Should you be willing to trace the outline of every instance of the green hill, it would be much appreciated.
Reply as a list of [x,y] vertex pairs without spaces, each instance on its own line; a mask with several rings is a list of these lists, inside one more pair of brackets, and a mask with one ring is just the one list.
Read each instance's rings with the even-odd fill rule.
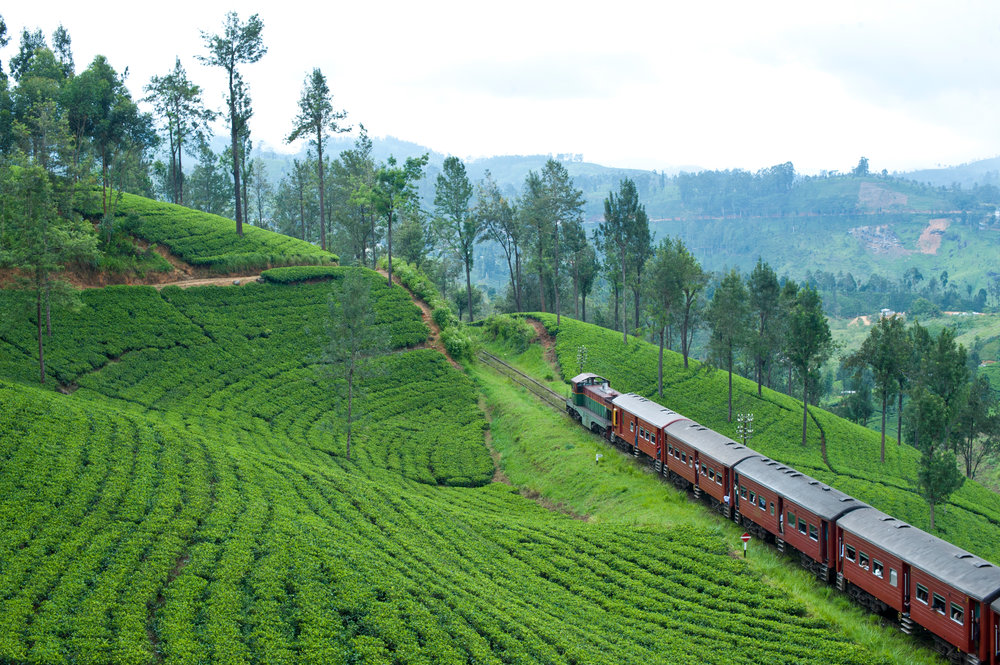
[[325,282],[191,288],[119,287],[86,291],[81,311],[55,317],[49,375],[71,395],[31,386],[33,351],[16,333],[0,337],[0,647],[1,663],[332,663],[593,663],[688,662],[694,652],[700,662],[803,663],[875,663],[890,662],[766,582],[761,573],[730,553],[731,544],[712,527],[635,527],[621,522],[578,520],[544,508],[491,480],[494,470],[484,439],[485,422],[474,383],[433,350],[415,349],[428,333],[408,295],[368,270],[381,324],[389,327],[396,352],[381,360],[385,369],[362,406],[367,415],[351,460],[346,459],[333,408],[339,394],[315,372],[327,299],[347,269],[335,269]]
[[[228,219],[181,206],[124,193],[115,211],[117,219],[116,225],[130,235],[150,243],[161,245],[189,265],[217,273],[229,273],[261,270],[277,266],[327,264],[338,262],[338,257],[307,242],[268,230],[245,225],[242,238],[235,233],[235,223]],[[80,211],[87,219],[100,220],[102,213],[101,198],[93,195],[80,206]]]
[[[755,383],[734,375],[734,411],[754,413],[754,433],[749,445],[764,455],[794,467],[903,520],[926,530],[929,522],[927,504],[914,492],[919,454],[914,448],[887,443],[885,465],[879,464],[880,434],[812,407],[806,448],[801,445],[802,403],[765,387],[762,398],[757,397]],[[737,437],[735,423],[726,422],[726,373],[710,370],[694,360],[686,371],[678,353],[664,352],[664,395],[657,395],[657,346],[633,339],[624,347],[619,333],[565,318],[557,330],[554,315],[537,315],[556,336],[556,352],[565,376],[576,374],[578,347],[588,347],[588,363],[584,369],[606,376],[618,390],[636,392],[731,437]],[[991,561],[1000,561],[1000,496],[972,481],[967,481],[937,517],[935,534]]]

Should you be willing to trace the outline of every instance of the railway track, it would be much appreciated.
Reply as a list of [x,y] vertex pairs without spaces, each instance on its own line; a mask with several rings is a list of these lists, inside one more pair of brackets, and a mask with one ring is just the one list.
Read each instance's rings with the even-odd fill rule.
[[560,412],[566,412],[566,397],[556,392],[492,354],[485,351],[479,351],[477,355],[480,361],[496,370],[507,378],[524,387],[541,399],[547,404]]

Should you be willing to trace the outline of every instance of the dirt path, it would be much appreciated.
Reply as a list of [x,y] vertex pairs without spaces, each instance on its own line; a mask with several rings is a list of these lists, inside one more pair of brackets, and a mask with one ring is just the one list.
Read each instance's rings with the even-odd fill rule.
[[935,255],[940,247],[944,233],[952,221],[946,218],[931,219],[926,227],[923,231],[917,241],[917,245],[921,253]]
[[220,286],[228,286],[233,285],[240,286],[256,282],[261,278],[261,274],[236,277],[231,276],[199,279],[185,279],[153,285],[158,291],[167,286],[178,286],[181,288],[187,288],[197,286],[215,285]]
[[851,320],[848,324],[848,326],[853,326],[857,325],[862,324],[866,326],[871,326],[871,321],[869,316],[858,316]]
[[[410,295],[413,302],[420,308],[422,319],[428,327],[430,331],[426,344],[417,348],[432,348],[441,352],[456,369],[463,371],[463,367],[451,358],[440,339],[440,328],[434,321],[432,317],[432,311],[429,305],[421,299],[416,296],[400,282],[398,276],[393,275],[393,283],[407,291]],[[388,279],[388,272],[378,267],[377,272]]]
[[536,319],[526,317],[525,320],[535,329],[539,343],[542,345],[544,358],[553,370],[555,377],[561,374],[555,350],[555,340],[547,330],[542,322]]

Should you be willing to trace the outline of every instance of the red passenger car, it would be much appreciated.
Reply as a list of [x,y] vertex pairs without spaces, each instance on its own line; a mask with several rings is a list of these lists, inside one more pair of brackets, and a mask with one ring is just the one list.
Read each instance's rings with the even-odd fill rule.
[[614,410],[613,414],[614,434],[620,444],[625,446],[635,455],[644,454],[656,461],[657,471],[662,463],[665,438],[664,429],[672,423],[688,419],[648,399],[629,392],[613,399]]
[[966,663],[996,662],[996,619],[989,604],[1000,598],[1000,568],[934,536],[874,509],[869,509],[844,516],[838,523],[842,552],[837,566],[844,579],[900,612],[902,625],[909,630],[915,623],[934,634],[945,651],[954,656],[964,654]]
[[782,552],[789,545],[804,556],[803,562],[819,577],[828,583],[837,559],[837,542],[833,529],[838,519],[846,513],[868,505],[774,460],[760,457],[751,457],[735,465],[736,479],[735,496],[738,520],[749,528],[755,527],[771,534]]
[[758,455],[755,451],[695,422],[687,421],[677,421],[666,428],[668,445],[666,454],[677,460],[680,453],[679,461],[684,465],[683,453],[694,456],[694,492],[696,496],[707,494],[713,507],[724,513],[728,517],[732,517],[732,504],[731,493],[734,481],[733,467],[742,460]]

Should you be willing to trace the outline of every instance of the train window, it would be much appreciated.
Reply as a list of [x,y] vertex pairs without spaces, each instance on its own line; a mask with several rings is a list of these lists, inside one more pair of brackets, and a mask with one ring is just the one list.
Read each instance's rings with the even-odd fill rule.
[[703,472],[708,476],[710,480],[714,480],[715,478],[715,470],[709,467],[705,467],[703,464]]
[[766,511],[767,503],[766,498],[759,494],[758,499],[758,504],[760,509]]
[[723,483],[723,476],[721,472],[716,475],[715,480],[717,484],[721,486]]
[[964,608],[959,605],[955,603],[951,603],[951,609],[950,618],[954,621],[959,624],[963,624]]
[[748,499],[750,504],[752,505],[756,504],[756,496],[755,492],[751,491],[750,490]]
[[806,534],[807,532],[807,523],[803,520],[800,519],[798,522],[798,529],[802,534]]
[[773,516],[775,513],[775,506],[773,502],[771,502],[770,505],[770,514]]
[[946,603],[945,598],[934,592],[932,603],[932,609],[940,613],[941,614],[945,614]]
[[794,529],[796,526],[796,516],[791,511],[787,511],[787,519],[789,527]]
[[818,530],[816,526],[809,524],[809,535],[810,539],[818,542]]
[[635,424],[634,422],[630,422],[630,432],[634,432],[635,430]]
[[890,585],[894,587],[898,586],[898,575],[896,569],[890,567],[890,573],[889,577]]
[[745,487],[741,485],[739,488],[740,497],[744,499],[747,499],[747,491]]
[[682,451],[681,456],[682,462],[686,464],[687,462],[687,454],[683,452]]
[[877,560],[873,560],[872,565],[872,571],[875,576],[880,578],[884,578],[884,568],[882,562]]
[[918,584],[916,588],[916,596],[918,600],[924,604],[927,604],[928,602],[929,593],[927,587],[922,585]]
[[850,545],[846,545],[846,557],[848,561],[855,562],[856,560],[856,549]]
[[870,561],[868,555],[860,551],[858,563],[863,569],[868,570],[870,569]]

